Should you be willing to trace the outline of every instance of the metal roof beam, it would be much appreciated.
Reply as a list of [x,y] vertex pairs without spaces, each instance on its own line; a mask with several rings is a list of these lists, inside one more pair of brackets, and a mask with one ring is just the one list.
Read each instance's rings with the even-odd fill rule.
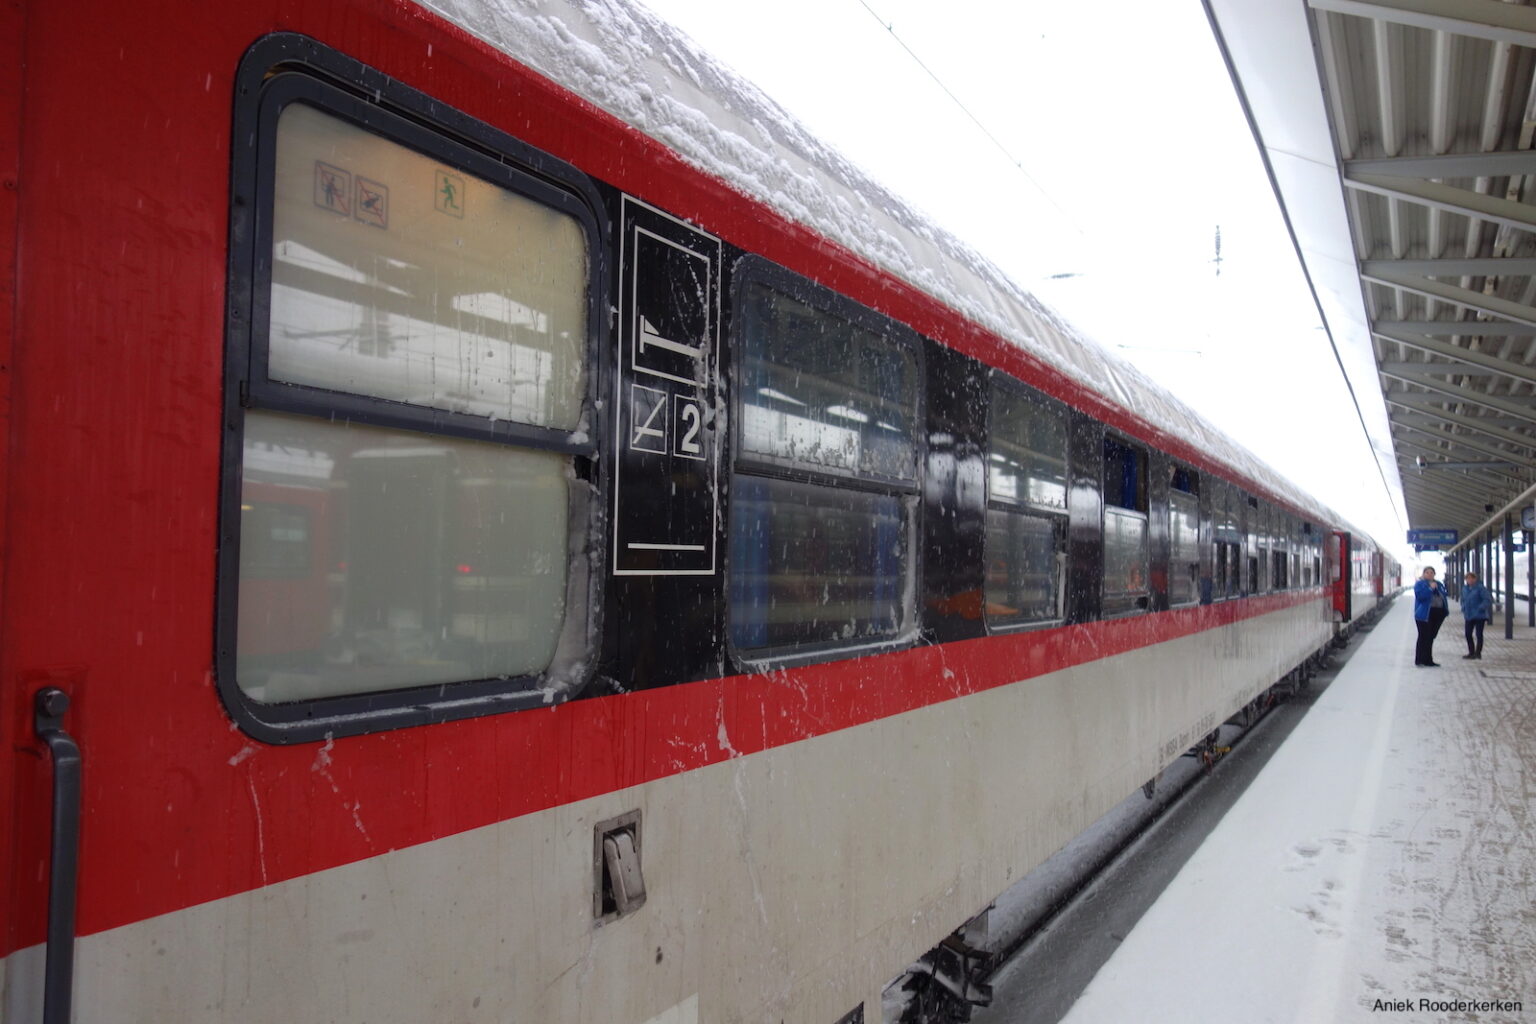
[[1373,193],[1500,224],[1519,230],[1536,230],[1536,208],[1520,202],[1469,190],[1417,179],[1367,175],[1347,175],[1342,181],[1347,188]]
[[1536,384],[1536,366],[1513,362],[1448,343],[1415,337],[1403,337],[1375,330],[1375,335],[1381,339],[1421,351],[1442,356],[1468,366],[1480,367],[1477,371],[1468,370],[1456,371],[1471,374],[1489,372],[1500,374],[1514,379]]
[[1460,449],[1469,453],[1502,460],[1518,467],[1531,468],[1536,466],[1536,460],[1507,451],[1483,445],[1462,435],[1434,429],[1429,423],[1407,417],[1397,417],[1392,420],[1392,427],[1402,429],[1446,444],[1445,454],[1451,454],[1451,448]]
[[1475,522],[1486,513],[1482,507],[1488,503],[1465,500],[1457,496],[1439,493],[1434,484],[1411,485],[1404,483],[1405,498],[1410,510],[1410,521],[1421,528],[1425,526],[1456,528],[1466,535],[1466,524]]
[[1449,550],[1453,552],[1470,544],[1470,538],[1474,538],[1491,529],[1496,529],[1501,536],[1503,535],[1503,517],[1512,514],[1514,519],[1513,527],[1519,528],[1519,517],[1518,510],[1530,505],[1536,496],[1536,485],[1525,490],[1508,502],[1474,530],[1461,530],[1463,540]]
[[1461,402],[1499,411],[1531,423],[1536,423],[1536,402],[1526,401],[1512,401],[1506,398],[1488,395],[1472,389],[1450,384],[1431,374],[1400,371],[1389,371],[1384,367],[1379,367],[1383,376],[1418,385],[1430,391],[1449,396]]
[[[1400,411],[1390,415],[1391,425],[1401,425],[1437,437],[1452,439],[1463,445],[1530,465],[1536,465],[1536,439],[1528,439],[1520,447],[1525,452],[1503,448],[1482,447],[1466,433],[1452,433],[1442,429],[1448,424],[1445,419],[1431,414],[1409,411]],[[1481,431],[1469,431],[1489,440],[1497,442],[1508,439],[1489,435]],[[1463,427],[1464,432],[1470,430]]]
[[1489,500],[1489,496],[1469,493],[1469,489],[1461,488],[1452,490],[1447,487],[1448,481],[1437,482],[1426,476],[1420,476],[1413,472],[1411,463],[1405,468],[1403,484],[1406,498],[1409,503],[1429,507],[1438,514],[1467,521],[1476,521],[1478,517],[1486,515],[1485,507],[1489,504],[1499,504],[1497,500]]
[[[1369,259],[1361,262],[1361,272],[1368,274],[1397,272],[1426,277],[1452,277],[1471,276],[1496,277],[1513,275],[1524,276],[1536,276],[1536,258],[1468,258],[1464,259]],[[1536,174],[1534,167],[1531,174]]]
[[1381,372],[1394,375],[1410,374],[1416,371],[1430,373],[1440,376],[1456,376],[1485,377],[1502,375],[1499,369],[1456,362],[1394,361],[1383,361],[1378,365]]
[[1345,177],[1368,176],[1437,179],[1517,176],[1536,173],[1536,149],[1487,153],[1457,154],[1438,156],[1350,160],[1344,162]]
[[1528,433],[1521,433],[1483,422],[1478,418],[1458,414],[1446,409],[1440,404],[1444,399],[1437,399],[1434,395],[1409,393],[1398,391],[1384,391],[1384,400],[1389,404],[1424,413],[1445,422],[1452,423],[1492,438],[1529,449],[1532,445],[1532,436]]
[[1507,4],[1494,0],[1308,0],[1311,8],[1431,30],[1527,47],[1536,47],[1536,9]]
[[[1409,334],[1444,337],[1451,336],[1478,336],[1529,337],[1536,336],[1536,324],[1514,323],[1503,321],[1461,320],[1420,320],[1400,321],[1377,321],[1374,326],[1377,331],[1392,335]],[[1401,340],[1393,336],[1390,340]]]
[[[1450,471],[1460,473],[1458,481],[1469,486],[1479,486],[1490,491],[1500,491],[1509,486],[1509,481],[1522,486],[1529,481],[1511,470],[1516,468],[1512,462],[1507,470],[1489,466],[1468,467],[1462,466]],[[1420,468],[1415,460],[1410,464],[1413,470],[1425,473],[1447,471],[1436,469],[1435,460],[1451,462],[1476,461],[1471,460],[1447,458],[1449,453],[1415,443],[1408,439],[1398,437],[1393,440],[1400,452],[1414,452],[1426,457],[1426,465]]]
[[1480,515],[1487,515],[1483,507],[1490,503],[1481,497],[1473,496],[1464,491],[1447,491],[1443,482],[1438,483],[1411,473],[1404,478],[1405,496],[1412,505],[1429,506],[1439,514],[1459,519],[1473,519]]
[[[1536,308],[1472,290],[1420,277],[1390,273],[1365,274],[1362,269],[1361,280],[1434,298],[1536,328]],[[1528,207],[1535,218],[1536,207]],[[1533,219],[1532,230],[1536,230],[1536,220]]]

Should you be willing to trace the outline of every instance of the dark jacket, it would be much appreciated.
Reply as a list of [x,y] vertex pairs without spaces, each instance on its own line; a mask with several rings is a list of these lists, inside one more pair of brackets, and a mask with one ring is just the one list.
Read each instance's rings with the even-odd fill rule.
[[1447,594],[1444,584],[1437,580],[1432,583],[1420,577],[1414,584],[1415,603],[1414,608],[1414,616],[1417,621],[1428,621],[1430,617],[1430,603],[1432,594],[1438,592],[1443,602],[1447,602],[1447,606],[1441,609],[1448,613],[1448,605]]
[[1460,601],[1461,610],[1466,620],[1491,620],[1491,596],[1486,586],[1479,582],[1463,586]]

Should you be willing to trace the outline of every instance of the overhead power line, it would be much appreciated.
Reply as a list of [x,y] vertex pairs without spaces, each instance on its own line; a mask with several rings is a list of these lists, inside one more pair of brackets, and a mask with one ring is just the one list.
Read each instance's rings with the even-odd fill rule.
[[883,19],[866,0],[859,0],[860,4],[925,73],[1004,156],[1013,167],[1021,173],[1037,193],[1047,201],[1079,235],[1084,234],[1076,222],[1030,174],[1024,165],[988,127],[943,80],[921,58],[894,30],[894,24]]

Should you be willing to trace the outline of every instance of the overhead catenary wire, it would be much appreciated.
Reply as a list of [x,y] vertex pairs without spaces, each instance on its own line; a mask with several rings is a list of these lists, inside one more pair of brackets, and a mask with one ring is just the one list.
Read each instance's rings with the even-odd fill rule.
[[1036,192],[1059,213],[1065,222],[1080,236],[1085,234],[1075,220],[1029,172],[1022,161],[1014,155],[995,133],[973,112],[959,96],[895,31],[893,22],[886,21],[866,0],[857,0],[860,4],[923,71],[966,116],[1007,160],[1029,183]]

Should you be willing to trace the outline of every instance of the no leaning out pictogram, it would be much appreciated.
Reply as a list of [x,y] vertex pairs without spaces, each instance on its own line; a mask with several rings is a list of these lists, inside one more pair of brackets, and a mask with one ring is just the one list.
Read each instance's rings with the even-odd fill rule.
[[315,160],[314,199],[315,205],[342,216],[349,216],[361,222],[387,230],[389,219],[389,188],[382,183],[325,162]]

